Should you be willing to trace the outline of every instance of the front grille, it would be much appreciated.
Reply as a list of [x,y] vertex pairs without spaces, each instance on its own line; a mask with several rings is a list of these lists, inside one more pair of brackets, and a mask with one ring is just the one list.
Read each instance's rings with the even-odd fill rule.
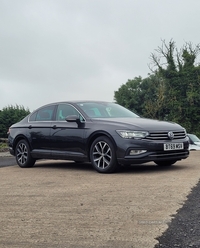
[[[148,136],[147,135],[146,139],[153,140],[170,140],[169,136],[168,135],[169,131],[164,131],[160,132],[161,131],[157,131],[155,132],[150,132]],[[186,134],[184,130],[180,130],[182,131],[170,131],[171,132],[175,135],[174,136],[173,140],[180,139],[184,139],[186,136]]]
[[189,153],[188,149],[187,151],[177,151],[163,152],[165,153],[161,152],[157,152],[159,153],[149,155],[149,157],[154,158],[159,158],[172,157],[183,156],[187,156]]

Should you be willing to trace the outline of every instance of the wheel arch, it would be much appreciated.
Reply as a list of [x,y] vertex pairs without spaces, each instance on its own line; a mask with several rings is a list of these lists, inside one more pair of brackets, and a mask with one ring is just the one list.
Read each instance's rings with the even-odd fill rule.
[[92,144],[95,139],[101,136],[104,136],[110,139],[113,144],[113,145],[116,150],[117,146],[116,143],[112,136],[107,132],[103,131],[99,131],[92,133],[88,139],[87,144],[87,155],[90,161],[90,148]]
[[23,140],[27,140],[26,141],[29,145],[29,146],[31,150],[31,146],[29,141],[27,137],[23,135],[18,135],[15,139],[13,143],[13,147],[14,153],[16,148],[16,147],[19,141],[25,139]]

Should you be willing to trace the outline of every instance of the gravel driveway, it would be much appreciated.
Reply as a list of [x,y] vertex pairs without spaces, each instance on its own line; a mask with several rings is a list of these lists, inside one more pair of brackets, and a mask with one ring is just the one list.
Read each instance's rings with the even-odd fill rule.
[[0,218],[1,222],[0,235],[0,248],[6,248],[14,247],[21,248],[33,248],[37,247],[48,248],[63,247],[76,248],[90,247],[101,248],[105,247],[122,248],[153,248],[158,241],[156,238],[162,235],[167,228],[173,217],[182,206],[192,188],[198,183],[200,176],[199,162],[200,158],[200,152],[192,152],[189,158],[181,161],[169,168],[156,166],[152,163],[138,166],[134,166],[115,174],[99,174],[88,164],[78,164],[60,161],[41,161],[36,163],[35,167],[27,169],[22,169],[17,166],[13,166],[0,168]]

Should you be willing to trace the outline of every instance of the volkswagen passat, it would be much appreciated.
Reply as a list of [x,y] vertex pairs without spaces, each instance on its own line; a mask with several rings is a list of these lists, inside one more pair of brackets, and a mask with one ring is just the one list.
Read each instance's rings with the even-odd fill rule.
[[113,172],[117,170],[120,165],[138,164],[153,161],[160,166],[169,166],[182,159],[186,159],[189,154],[188,148],[189,144],[185,129],[181,126],[175,123],[142,118],[125,108],[115,103],[95,101],[72,101],[68,102],[53,103],[39,108],[19,122],[11,126],[9,130],[8,140],[10,153],[15,156],[19,166],[23,168],[33,166],[36,160],[41,159],[55,159],[72,160],[76,162],[91,162],[93,167],[99,172],[104,173]]

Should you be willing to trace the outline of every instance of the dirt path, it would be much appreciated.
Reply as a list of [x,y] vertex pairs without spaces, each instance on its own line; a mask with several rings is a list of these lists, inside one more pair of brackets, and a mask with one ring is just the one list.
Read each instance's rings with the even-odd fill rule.
[[151,248],[158,242],[154,239],[166,230],[168,222],[184,202],[192,187],[196,185],[200,177],[200,171],[199,166],[200,152],[191,152],[189,159],[178,162],[170,168],[157,167],[153,163],[140,166],[132,167],[119,173],[106,175],[95,172],[89,164],[76,165],[73,163],[57,161],[42,161],[37,163],[35,167],[28,169],[22,169],[17,166],[5,167],[0,169],[0,248],[6,248],[14,247],[21,248],[32,248],[39,247],[46,248],[65,247],[69,248],[94,247],[129,248],[134,247]]

